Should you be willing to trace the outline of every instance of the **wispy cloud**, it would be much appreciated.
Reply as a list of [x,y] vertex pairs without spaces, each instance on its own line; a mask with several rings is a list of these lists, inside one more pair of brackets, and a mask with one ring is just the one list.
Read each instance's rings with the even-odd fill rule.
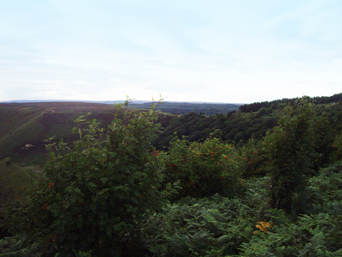
[[307,95],[330,95],[339,92],[342,79],[339,73],[342,67],[342,3],[336,0],[276,1],[265,0],[261,1],[244,0],[238,1],[146,1],[132,0],[128,1],[86,0],[68,1],[64,0],[26,1],[20,0],[15,2],[4,2],[0,11],[0,81],[1,88],[0,100],[17,99],[75,99],[100,100],[123,99],[127,94],[137,99],[148,99],[161,93],[170,100],[186,101],[249,102]]

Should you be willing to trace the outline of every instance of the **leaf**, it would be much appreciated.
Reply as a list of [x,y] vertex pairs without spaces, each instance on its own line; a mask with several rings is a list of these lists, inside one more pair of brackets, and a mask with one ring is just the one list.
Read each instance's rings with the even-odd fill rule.
[[108,191],[109,191],[109,188],[106,188],[102,190],[97,192],[97,195],[102,195]]
[[100,179],[104,184],[108,182],[108,178],[102,178]]
[[94,183],[92,182],[87,183],[90,185],[88,186],[95,187],[96,187]]

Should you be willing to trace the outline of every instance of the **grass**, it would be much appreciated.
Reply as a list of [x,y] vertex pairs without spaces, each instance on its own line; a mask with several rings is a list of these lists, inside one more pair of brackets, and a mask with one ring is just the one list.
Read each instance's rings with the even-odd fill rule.
[[39,167],[35,166],[26,167],[22,167],[14,163],[8,163],[10,160],[7,158],[0,161],[0,206],[3,206],[9,203],[14,202],[21,199],[31,188],[35,186],[39,177],[41,170]]
[[[114,111],[112,105],[83,103],[27,103],[23,104],[0,104],[0,158],[10,157],[15,158],[16,161],[20,161],[20,157],[25,157],[30,156],[31,160],[38,159],[42,156],[42,148],[44,148],[44,140],[56,135],[56,140],[62,138],[69,139],[72,135],[71,130],[75,125],[74,121],[78,116],[83,115],[89,112],[93,113],[92,117],[100,116],[106,113],[111,114],[106,117],[111,119],[107,120],[102,120],[104,124],[108,124],[112,120]],[[32,144],[33,148],[27,149],[24,147],[27,144]],[[33,157],[34,153],[39,157]]]

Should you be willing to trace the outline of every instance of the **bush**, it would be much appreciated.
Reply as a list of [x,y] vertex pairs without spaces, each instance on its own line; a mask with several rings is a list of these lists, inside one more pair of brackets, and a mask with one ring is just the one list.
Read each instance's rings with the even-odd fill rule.
[[[38,186],[37,190],[32,194],[27,205],[13,215],[12,229],[19,231],[21,236],[29,243],[38,242],[43,245],[45,254],[53,256],[58,252],[62,256],[71,256],[83,253],[90,253],[94,256],[117,256],[120,252],[120,242],[126,233],[132,230],[144,220],[147,214],[159,209],[166,201],[166,197],[172,190],[171,185],[167,186],[168,191],[159,190],[162,180],[163,164],[153,153],[151,145],[159,130],[160,125],[156,123],[155,105],[148,112],[135,114],[126,113],[126,123],[115,117],[106,132],[98,127],[96,120],[92,121],[87,129],[75,129],[80,136],[71,149],[62,141],[57,144],[49,144],[50,158],[46,165],[44,175]],[[79,123],[85,122],[84,118],[78,118]]]
[[233,146],[222,143],[218,138],[208,139],[202,143],[196,142],[189,143],[185,138],[181,139],[176,139],[172,141],[167,155],[165,156],[166,164],[166,180],[172,182],[180,182],[181,189],[177,198],[188,196],[195,197],[207,197],[218,193],[224,196],[233,196],[243,192],[243,182],[240,177],[239,164],[237,158],[237,154]]

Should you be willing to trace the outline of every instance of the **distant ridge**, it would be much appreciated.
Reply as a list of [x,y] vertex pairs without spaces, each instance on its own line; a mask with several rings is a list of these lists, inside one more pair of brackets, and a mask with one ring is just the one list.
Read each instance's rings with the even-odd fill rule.
[[[116,100],[100,101],[80,100],[13,100],[9,101],[5,101],[1,102],[0,103],[33,103],[54,102],[80,102],[93,103],[112,104],[123,103],[127,100]],[[163,103],[171,103],[184,104],[188,103],[193,104],[215,104],[219,105],[226,104],[243,105],[247,103],[235,103],[215,102],[211,102],[191,101],[163,101]],[[138,104],[151,103],[154,101],[148,100],[132,100],[131,103],[134,104]]]
[[[112,104],[123,103],[127,100],[121,100],[103,101],[97,101],[79,100],[10,100],[12,101],[8,101],[0,102],[1,103],[34,103],[53,102],[80,102],[93,103]],[[132,100],[132,103],[137,104],[146,103],[151,101],[145,100]]]

